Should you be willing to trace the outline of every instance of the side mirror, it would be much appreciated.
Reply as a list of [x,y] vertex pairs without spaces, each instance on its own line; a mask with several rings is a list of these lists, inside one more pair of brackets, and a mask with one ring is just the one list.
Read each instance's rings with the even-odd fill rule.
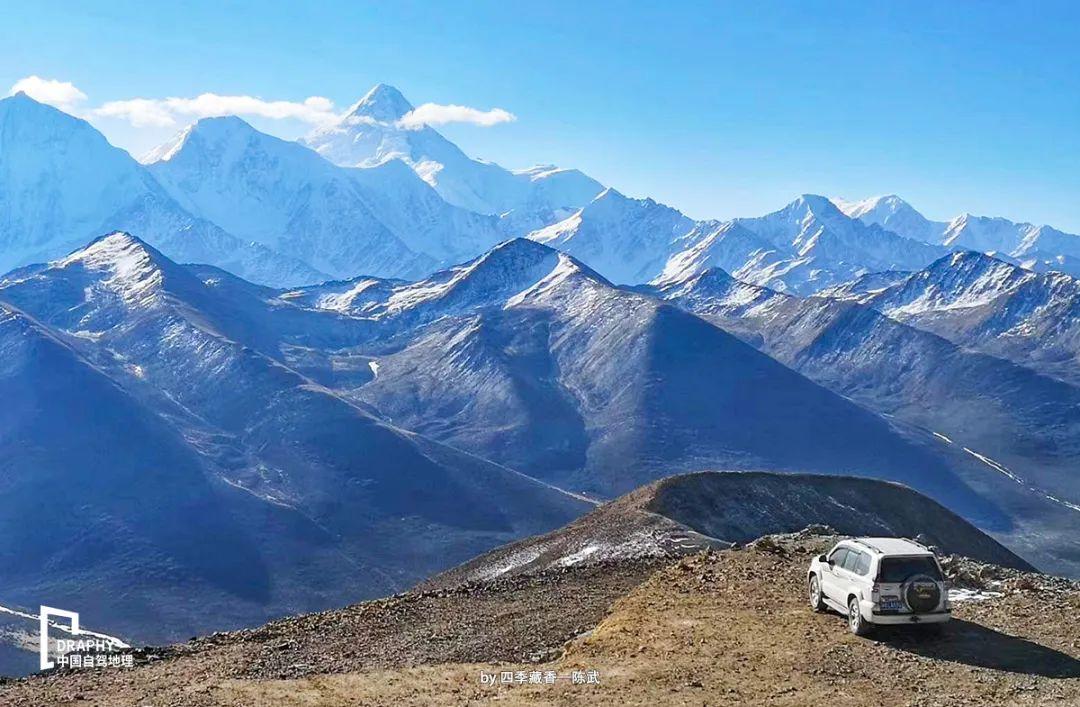
[[826,555],[824,554],[823,554],[818,557],[819,562],[831,564]]

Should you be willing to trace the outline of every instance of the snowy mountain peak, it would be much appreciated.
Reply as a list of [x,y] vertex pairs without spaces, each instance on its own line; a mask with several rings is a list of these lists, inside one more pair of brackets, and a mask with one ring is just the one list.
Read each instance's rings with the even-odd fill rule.
[[247,136],[261,134],[255,128],[238,116],[220,116],[203,118],[196,122],[192,127],[191,133],[205,137],[221,139],[237,136]]
[[524,239],[514,239],[499,244],[486,253],[468,262],[436,273],[424,280],[396,287],[382,303],[367,306],[367,314],[377,316],[410,316],[419,321],[428,321],[469,308],[497,305],[519,304],[530,294],[536,294],[541,285],[551,286],[582,275],[593,281],[604,282],[600,277],[565,254],[538,243]]
[[398,89],[383,83],[379,83],[371,89],[357,103],[350,107],[348,113],[349,117],[366,118],[382,123],[395,123],[414,108]]
[[138,238],[128,233],[119,231],[97,238],[86,246],[62,259],[50,263],[50,268],[59,269],[79,267],[96,274],[103,287],[118,294],[129,303],[148,303],[164,282],[164,268],[171,264],[164,256]]
[[79,120],[74,117],[50,105],[36,101],[24,92],[21,91],[10,96],[0,99],[0,119],[15,115],[42,117],[51,116],[58,118],[62,117],[72,121]]
[[457,280],[509,281],[532,280],[532,273],[537,267],[546,268],[555,262],[559,254],[556,250],[540,243],[522,238],[517,238],[500,243],[484,254],[470,262],[456,268],[458,275]]
[[931,263],[924,271],[930,279],[945,277],[952,279],[961,278],[981,277],[986,271],[995,270],[1005,272],[1022,271],[1018,267],[985,253],[971,250],[963,250],[948,254]]
[[587,204],[583,208],[588,211],[600,211],[604,209],[611,209],[622,208],[637,200],[631,199],[615,189],[611,187],[606,187],[593,199]]
[[166,162],[174,158],[184,146],[196,124],[193,124],[188,126],[168,140],[138,157],[138,162],[144,165],[151,165],[160,162]]
[[139,238],[123,231],[116,231],[96,238],[84,247],[77,250],[65,257],[51,263],[50,266],[62,268],[77,263],[81,263],[93,269],[110,268],[118,266],[122,261],[134,259],[147,264],[158,259],[165,260],[163,256]]
[[262,135],[249,124],[237,116],[216,117],[204,118],[188,126],[175,136],[139,159],[143,164],[152,165],[158,162],[167,162],[186,152],[222,152],[231,146],[235,149]]
[[865,222],[882,225],[884,221],[900,213],[921,215],[907,202],[895,194],[884,195],[871,197],[857,201],[851,201],[835,197],[830,199],[842,213],[851,218],[861,219]]
[[7,149],[17,147],[15,141],[16,137],[22,140],[30,139],[34,136],[67,137],[74,134],[85,135],[92,133],[100,139],[103,144],[107,142],[89,123],[47,104],[38,102],[22,91],[6,98],[0,99],[0,144]]
[[450,204],[481,214],[504,216],[505,234],[522,235],[532,230],[557,222],[588,203],[603,187],[578,171],[545,166],[512,172],[494,163],[471,158],[430,126],[403,126],[399,120],[414,107],[393,87],[381,83],[358,101],[344,118],[333,124],[315,129],[301,141],[328,161],[346,167],[371,167],[396,159],[402,160]]
[[793,210],[805,210],[821,218],[830,218],[843,215],[833,202],[826,197],[820,195],[810,194],[804,194],[790,204],[786,207]]

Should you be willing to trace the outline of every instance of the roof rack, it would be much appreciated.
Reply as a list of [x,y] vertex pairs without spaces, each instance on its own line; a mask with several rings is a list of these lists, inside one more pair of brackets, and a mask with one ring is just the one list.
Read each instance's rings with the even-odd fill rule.
[[873,544],[861,539],[852,539],[852,542],[862,545],[874,551],[879,553],[884,554],[882,550],[875,546]]

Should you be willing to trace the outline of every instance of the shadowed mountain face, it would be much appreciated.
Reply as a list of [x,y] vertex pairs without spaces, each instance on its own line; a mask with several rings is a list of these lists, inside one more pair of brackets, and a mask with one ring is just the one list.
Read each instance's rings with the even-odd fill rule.
[[156,641],[393,592],[455,562],[510,539],[558,525],[581,513],[589,505],[512,471],[393,427],[286,365],[280,349],[300,317],[310,317],[309,335],[342,336],[339,317],[268,304],[254,296],[263,289],[230,281],[210,270],[209,284],[131,236],[115,233],[64,259],[4,282],[0,377],[4,483],[0,483],[6,605],[34,606],[47,600],[85,612],[87,621],[138,641]]
[[967,491],[929,444],[908,440],[883,419],[813,383],[707,322],[651,298],[615,287],[572,258],[535,243],[523,240],[505,243],[481,258],[413,285],[366,281],[289,292],[288,300],[310,308],[352,312],[389,332],[353,349],[378,373],[348,390],[349,397],[368,403],[398,424],[565,487],[610,497],[668,473],[711,465],[863,474],[904,480],[999,528],[1010,523],[992,505]]
[[862,478],[759,472],[700,472],[669,477],[632,491],[558,530],[498,548],[425,582],[421,588],[442,589],[470,582],[534,574],[552,569],[693,554],[707,548],[724,548],[772,534],[796,532],[812,525],[826,525],[843,535],[915,537],[944,551],[1027,571],[1032,566],[968,522],[927,497],[901,485]]
[[732,332],[815,381],[871,409],[913,426],[913,431],[936,444],[944,453],[968,457],[969,462],[958,465],[966,481],[1011,510],[1031,527],[1012,540],[1044,565],[1055,566],[1055,560],[1028,544],[1031,537],[1055,537],[1054,552],[1071,565],[1080,554],[1074,531],[1080,522],[1074,469],[1080,458],[1080,389],[1021,364],[963,348],[940,336],[897,321],[868,306],[852,301],[851,287],[838,290],[845,299],[791,297],[735,280],[722,271],[712,270],[680,283],[670,283],[656,292]]
[[1036,273],[979,253],[963,252],[940,259],[923,270],[907,274],[884,287],[869,287],[857,281],[828,295],[864,303],[901,322],[932,332],[961,346],[1004,358],[1074,384],[1080,383],[1080,281],[1061,273]]

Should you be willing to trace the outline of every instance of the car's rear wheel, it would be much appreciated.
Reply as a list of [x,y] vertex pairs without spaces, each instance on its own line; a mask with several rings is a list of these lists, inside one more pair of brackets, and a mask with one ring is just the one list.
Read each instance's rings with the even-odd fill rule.
[[849,599],[848,608],[848,622],[849,630],[854,634],[858,636],[866,636],[871,632],[873,625],[865,620],[861,613],[858,600],[855,596]]
[[811,575],[809,579],[808,585],[809,601],[811,606],[814,611],[821,612],[825,610],[826,606],[823,599],[820,582],[819,578],[815,575]]

